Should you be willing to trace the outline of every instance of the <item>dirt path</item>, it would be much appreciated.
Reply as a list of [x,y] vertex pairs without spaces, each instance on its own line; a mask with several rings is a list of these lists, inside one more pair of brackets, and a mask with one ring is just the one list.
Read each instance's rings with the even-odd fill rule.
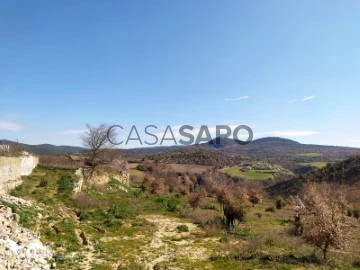
[[[142,255],[140,259],[142,264],[144,264],[147,269],[154,269],[155,266],[164,262],[168,263],[174,260],[182,257],[191,260],[206,260],[209,256],[208,250],[204,247],[207,243],[216,241],[217,239],[204,237],[204,232],[195,225],[191,223],[185,222],[179,219],[160,215],[147,215],[142,217],[149,222],[153,223],[157,229],[150,244],[143,247],[141,251]],[[180,225],[186,225],[190,231],[187,232],[179,232],[177,228]],[[170,267],[166,269],[180,269],[176,267]]]

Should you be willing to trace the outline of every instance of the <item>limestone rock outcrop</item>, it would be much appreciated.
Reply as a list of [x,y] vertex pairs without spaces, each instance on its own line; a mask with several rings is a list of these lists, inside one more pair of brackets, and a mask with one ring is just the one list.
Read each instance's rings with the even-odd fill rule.
[[[38,234],[20,226],[18,223],[19,216],[11,212],[11,209],[3,205],[0,205],[0,270],[7,269],[39,270],[45,270],[50,269],[50,265],[47,261],[52,258],[52,253],[51,248],[41,243]],[[20,204],[25,205],[21,200]]]

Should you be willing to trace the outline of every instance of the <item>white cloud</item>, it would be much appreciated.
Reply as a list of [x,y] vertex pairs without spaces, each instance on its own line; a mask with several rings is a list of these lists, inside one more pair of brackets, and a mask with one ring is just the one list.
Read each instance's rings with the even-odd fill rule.
[[6,130],[15,132],[19,131],[24,128],[24,127],[18,124],[12,122],[6,121],[0,121],[0,129],[2,130]]
[[306,96],[301,100],[304,101],[312,100],[316,97],[313,95],[312,95],[310,96]]
[[296,101],[296,99],[292,99],[294,100],[289,100],[288,103],[291,104],[295,103]]
[[230,98],[226,98],[223,100],[228,101],[234,101],[247,99],[250,97],[248,96],[241,96],[243,97]]
[[82,134],[86,132],[86,130],[68,130],[60,132],[60,134],[65,135],[77,135]]
[[260,135],[260,134],[264,135],[282,137],[304,137],[311,136],[319,133],[315,131],[297,130],[298,131],[291,130],[293,131],[272,131],[263,133],[255,134],[256,135]]

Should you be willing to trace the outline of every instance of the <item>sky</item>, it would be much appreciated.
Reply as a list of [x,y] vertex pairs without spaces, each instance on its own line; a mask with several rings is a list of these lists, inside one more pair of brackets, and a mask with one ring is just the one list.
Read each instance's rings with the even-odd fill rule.
[[58,145],[80,145],[86,122],[96,126],[100,123],[118,124],[125,127],[122,136],[126,137],[133,124],[141,131],[148,125],[156,125],[160,134],[168,124],[173,127],[188,125],[196,127],[207,125],[213,130],[216,125],[248,125],[253,129],[255,138],[277,136],[291,139],[304,143],[360,147],[359,103],[360,97],[360,1],[342,1],[322,0],[312,1],[248,0],[173,0],[59,1],[26,1],[0,0],[0,138],[31,144],[51,143]]

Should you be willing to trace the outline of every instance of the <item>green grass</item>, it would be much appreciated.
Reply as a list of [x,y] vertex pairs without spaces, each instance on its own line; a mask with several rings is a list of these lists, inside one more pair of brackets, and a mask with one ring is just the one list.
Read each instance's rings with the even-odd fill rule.
[[226,168],[222,170],[225,173],[231,176],[235,177],[239,177],[248,179],[253,180],[265,180],[272,179],[274,171],[272,170],[250,170],[243,172],[241,167],[233,167],[229,168]]
[[295,156],[300,157],[319,157],[323,155],[321,153],[309,152],[307,153],[303,153],[295,154]]
[[298,165],[303,166],[312,166],[312,167],[320,169],[326,167],[328,163],[329,162],[310,162],[306,163],[298,163]]

